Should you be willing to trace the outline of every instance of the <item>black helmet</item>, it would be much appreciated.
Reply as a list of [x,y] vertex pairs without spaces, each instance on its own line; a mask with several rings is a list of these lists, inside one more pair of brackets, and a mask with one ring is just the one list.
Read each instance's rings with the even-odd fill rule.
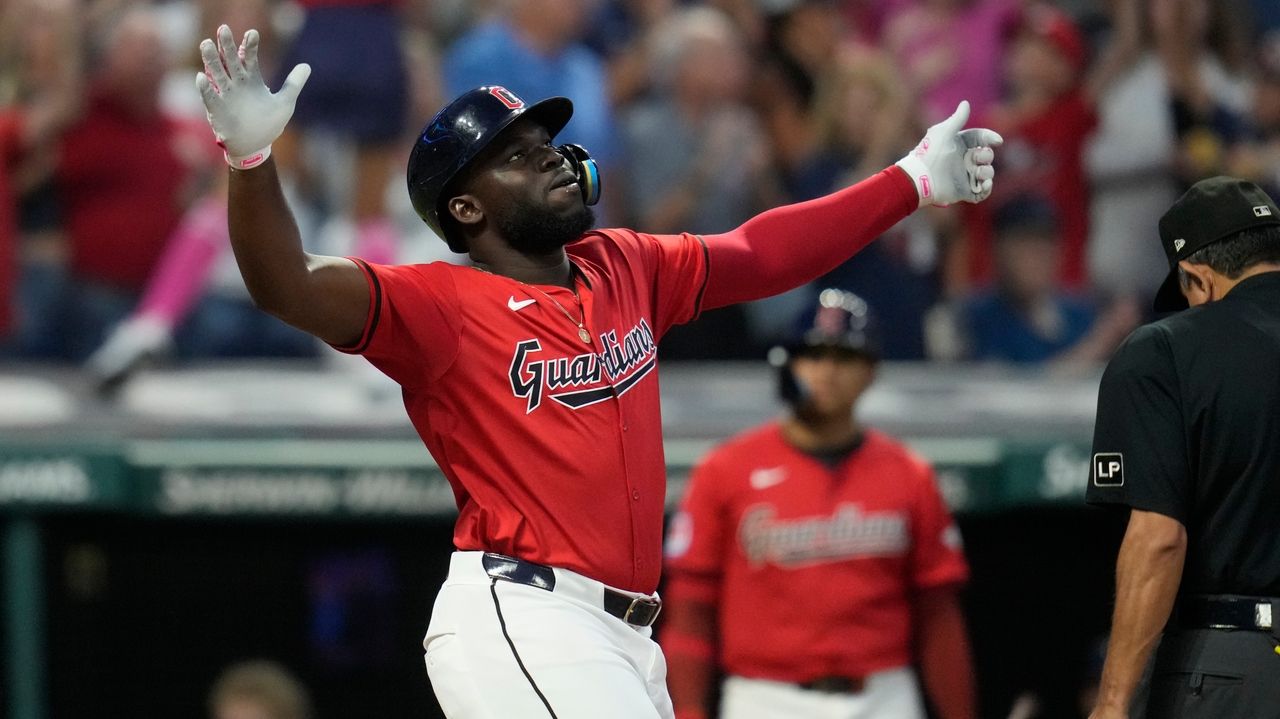
[[[498,86],[482,86],[464,93],[445,106],[424,128],[415,141],[408,161],[407,176],[408,191],[415,211],[434,232],[443,238],[454,252],[467,252],[459,238],[446,237],[440,221],[445,188],[499,133],[518,118],[526,114],[546,128],[552,138],[560,132],[572,116],[572,102],[565,97],[552,97],[530,105],[505,88]],[[575,145],[566,145],[556,149],[568,158],[579,178],[585,202],[592,205],[598,198],[600,188],[597,168],[584,149]]]
[[874,362],[879,359],[882,349],[874,316],[866,302],[853,292],[831,288],[820,291],[815,309],[804,314],[805,322],[792,343],[772,348],[768,356],[769,362],[778,369],[779,393],[785,401],[794,404],[800,401],[802,394],[791,370],[791,360],[796,356],[826,349],[838,349],[862,356]]

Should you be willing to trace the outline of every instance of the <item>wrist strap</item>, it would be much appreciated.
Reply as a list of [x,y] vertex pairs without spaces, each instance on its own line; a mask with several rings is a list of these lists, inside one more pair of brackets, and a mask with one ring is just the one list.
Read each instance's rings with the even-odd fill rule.
[[258,166],[265,162],[271,155],[271,146],[269,145],[262,149],[244,156],[233,156],[224,151],[224,156],[229,166],[237,170],[247,170]]

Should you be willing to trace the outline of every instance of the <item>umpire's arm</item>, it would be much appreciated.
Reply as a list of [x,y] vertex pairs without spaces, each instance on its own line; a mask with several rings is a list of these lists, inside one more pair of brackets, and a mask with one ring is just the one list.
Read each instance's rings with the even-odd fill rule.
[[227,25],[218,28],[216,40],[206,39],[199,44],[205,71],[195,78],[213,130],[225,151],[231,174],[229,185],[229,226],[232,245],[241,274],[257,307],[331,344],[342,346],[355,342],[363,330],[370,303],[367,279],[351,260],[304,253],[297,226],[287,205],[270,152],[271,143],[280,135],[293,112],[296,100],[311,70],[305,64],[295,67],[278,93],[272,93],[263,82],[258,65],[258,32],[250,29],[238,47]]
[[1181,579],[1187,547],[1187,534],[1184,526],[1176,520],[1158,513],[1134,509],[1131,513],[1127,529],[1118,556],[1116,574],[1116,603],[1097,707],[1089,719],[1126,719],[1134,691],[1152,651],[1171,613]]

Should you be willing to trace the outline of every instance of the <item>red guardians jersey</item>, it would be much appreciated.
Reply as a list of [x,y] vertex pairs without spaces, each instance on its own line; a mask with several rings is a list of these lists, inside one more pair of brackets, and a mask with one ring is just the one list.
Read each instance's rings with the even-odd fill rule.
[[713,602],[717,607],[720,637],[718,661],[725,671],[740,676],[796,683],[824,676],[859,676],[912,663],[911,596],[914,590],[959,584],[968,578],[959,534],[940,496],[929,464],[881,432],[867,431],[863,441],[835,470],[790,445],[775,422],[737,436],[707,456],[695,471],[668,539],[669,599]]
[[400,266],[362,266],[370,282],[370,315],[361,341],[343,351],[360,353],[402,386],[405,406],[413,424],[451,484],[460,512],[453,535],[457,549],[492,551],[575,571],[622,589],[654,592],[660,573],[665,480],[657,369],[657,342],[670,327],[696,318],[707,276],[707,251],[701,238],[692,235],[654,236],[626,230],[599,230],[568,246],[589,344],[579,338],[579,306],[572,290],[555,286],[532,286],[478,269],[442,263]]

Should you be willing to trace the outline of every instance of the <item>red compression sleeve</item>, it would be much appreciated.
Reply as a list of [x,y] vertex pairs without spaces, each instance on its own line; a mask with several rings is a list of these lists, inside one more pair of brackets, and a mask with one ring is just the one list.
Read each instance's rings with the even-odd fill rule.
[[705,236],[709,259],[708,279],[702,307],[708,309],[771,296],[799,286],[828,272],[918,208],[919,198],[913,182],[902,170],[893,166],[852,186],[815,200],[779,207],[760,214],[729,233]]

